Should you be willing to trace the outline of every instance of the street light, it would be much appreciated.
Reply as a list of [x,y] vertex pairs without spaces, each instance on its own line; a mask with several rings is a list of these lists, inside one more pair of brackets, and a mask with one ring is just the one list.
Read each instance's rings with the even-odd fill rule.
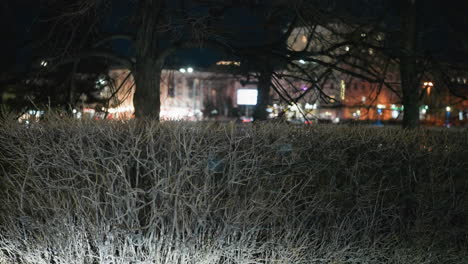
[[451,108],[450,106],[447,106],[445,110],[446,110],[446,119],[445,123],[446,127],[450,127],[450,123],[449,120],[450,120]]
[[432,82],[424,82],[423,85],[424,89],[425,89],[427,94],[430,95],[432,87],[434,86],[434,83]]
[[187,70],[188,73],[193,73],[194,69],[192,67],[188,67]]

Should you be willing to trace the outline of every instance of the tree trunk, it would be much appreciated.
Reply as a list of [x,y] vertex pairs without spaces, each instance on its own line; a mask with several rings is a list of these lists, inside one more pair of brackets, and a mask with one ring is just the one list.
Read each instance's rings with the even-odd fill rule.
[[400,65],[401,87],[402,85],[404,113],[403,122],[403,127],[406,128],[411,129],[419,127],[420,123],[419,116],[419,106],[420,102],[419,98],[420,90],[420,86],[417,74],[416,54],[417,31],[416,27],[417,27],[416,17],[417,13],[416,4],[416,0],[403,0],[401,16],[401,46]]
[[135,79],[136,87],[134,97],[135,118],[149,118],[159,120],[160,108],[160,79],[162,68],[162,63],[158,60],[159,50],[157,38],[157,27],[163,8],[163,1],[159,0],[140,0],[140,9],[138,13],[140,22],[139,24],[136,41],[136,56]]
[[159,120],[160,108],[160,86],[161,66],[152,59],[141,58],[136,62],[135,87],[136,87],[133,101],[135,110],[135,118],[150,118],[155,120]]
[[265,72],[261,72],[259,77],[257,89],[258,93],[257,102],[253,115],[254,120],[256,121],[260,121],[267,120],[268,116],[267,107],[270,102],[270,96],[271,76],[272,78],[271,72],[267,71],[263,71]]

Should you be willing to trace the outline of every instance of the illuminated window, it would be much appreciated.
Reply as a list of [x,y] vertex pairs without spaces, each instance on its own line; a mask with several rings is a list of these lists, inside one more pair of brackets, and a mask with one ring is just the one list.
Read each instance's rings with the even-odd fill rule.
[[345,81],[343,80],[341,80],[340,85],[340,96],[341,100],[345,100],[346,86]]
[[219,61],[215,64],[217,65],[230,66],[228,65],[240,66],[241,63],[238,61]]

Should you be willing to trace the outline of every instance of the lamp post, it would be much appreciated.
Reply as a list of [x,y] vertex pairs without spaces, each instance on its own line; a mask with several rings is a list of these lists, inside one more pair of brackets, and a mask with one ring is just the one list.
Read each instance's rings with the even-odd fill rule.
[[448,129],[450,126],[450,121],[451,107],[449,106],[447,106],[445,110],[446,110],[446,118],[445,125]]
[[377,107],[377,119],[378,117],[376,125],[380,126],[384,125],[382,123],[382,119],[383,109],[387,108],[386,107],[386,106],[382,104],[378,104]]

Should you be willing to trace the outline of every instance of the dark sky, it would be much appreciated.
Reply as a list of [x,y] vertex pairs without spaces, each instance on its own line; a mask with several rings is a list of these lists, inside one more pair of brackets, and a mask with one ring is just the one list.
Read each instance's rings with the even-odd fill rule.
[[[420,36],[421,47],[431,53],[450,59],[466,62],[466,56],[460,53],[461,50],[467,50],[468,43],[467,22],[468,5],[467,1],[449,1],[428,0],[420,2],[420,24],[424,33]],[[17,71],[25,70],[30,58],[32,58],[31,50],[27,44],[32,38],[34,30],[40,23],[39,17],[42,11],[40,1],[18,0],[2,0],[0,4],[0,30],[3,38],[0,44],[0,54],[1,58],[0,67],[1,72],[13,69]],[[223,26],[232,30],[237,36],[237,44],[251,45],[265,38],[264,31],[258,26],[262,22],[259,18],[258,13],[246,8],[231,8],[225,15],[223,19]],[[174,64],[185,64],[207,66],[213,63],[221,57],[218,53],[205,49],[196,48],[179,52],[168,61]],[[364,9],[360,3],[373,2],[369,0],[341,1],[342,6],[338,5],[343,10],[375,16],[387,12],[389,24],[398,23],[398,1],[391,1],[390,10],[374,9]],[[132,7],[127,0],[113,0],[113,10],[105,15],[102,30],[110,32],[117,32],[122,29],[123,19]],[[127,55],[132,54],[132,48],[125,42],[115,42],[113,47],[120,52]],[[202,8],[193,12],[206,12]],[[132,30],[128,26],[125,30]]]
[[22,61],[24,60],[18,57],[28,57],[26,50],[19,52],[20,47],[25,46],[34,20],[38,15],[38,5],[25,1],[18,1],[6,0],[0,2],[0,33],[2,37],[0,43],[0,55],[1,59],[0,64],[0,70],[3,71],[11,69],[11,67],[20,68],[16,61]]

